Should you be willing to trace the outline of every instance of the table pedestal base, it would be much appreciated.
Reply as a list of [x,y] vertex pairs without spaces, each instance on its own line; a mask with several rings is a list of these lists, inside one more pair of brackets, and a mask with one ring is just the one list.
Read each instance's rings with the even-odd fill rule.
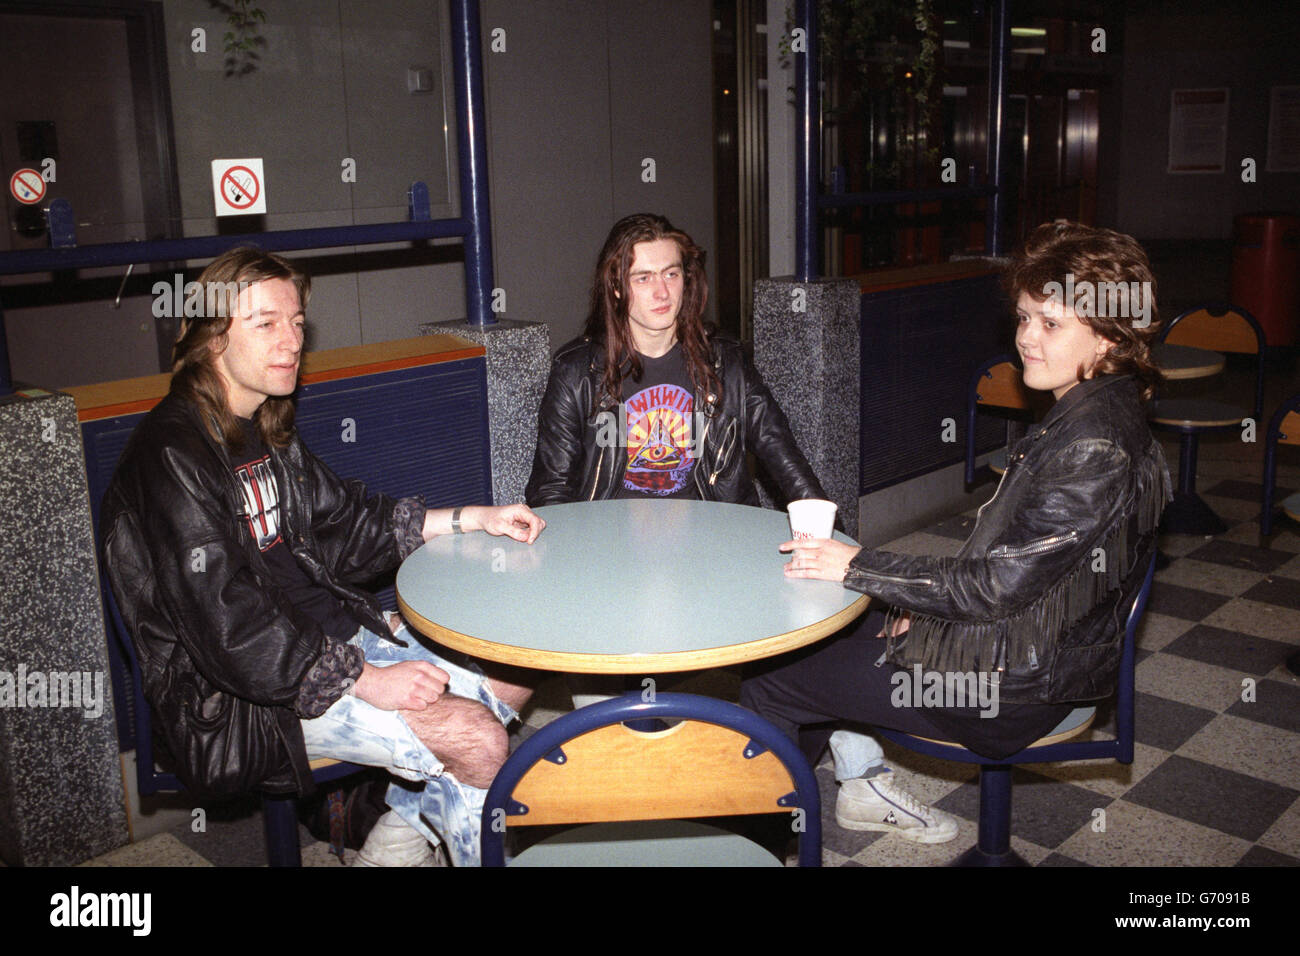
[[1194,492],[1175,491],[1174,498],[1167,506],[1162,518],[1161,531],[1183,534],[1214,535],[1222,534],[1227,530],[1227,526],[1202,498]]
[[988,853],[977,845],[972,847],[956,859],[951,865],[955,867],[1026,867],[1030,865],[1017,853],[1009,848],[1006,853],[996,854]]

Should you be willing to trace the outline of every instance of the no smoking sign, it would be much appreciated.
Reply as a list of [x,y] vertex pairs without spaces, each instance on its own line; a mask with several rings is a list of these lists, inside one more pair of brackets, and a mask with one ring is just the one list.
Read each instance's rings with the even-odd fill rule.
[[10,193],[19,202],[25,205],[33,205],[40,202],[46,191],[46,183],[39,171],[29,168],[23,168],[14,173],[10,179]]
[[262,159],[214,159],[211,164],[215,210],[217,216],[256,214],[267,212],[265,183]]

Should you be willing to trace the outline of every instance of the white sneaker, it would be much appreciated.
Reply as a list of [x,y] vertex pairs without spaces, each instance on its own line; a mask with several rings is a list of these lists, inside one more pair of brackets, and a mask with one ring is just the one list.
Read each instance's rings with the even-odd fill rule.
[[410,826],[394,811],[390,810],[379,818],[351,866],[358,867],[430,867],[447,865],[440,844],[436,849],[417,831]]
[[867,778],[850,779],[842,783],[836,804],[836,822],[842,827],[855,830],[871,830],[891,832],[908,841],[926,844],[945,843],[955,838],[958,831],[957,819],[950,815],[921,803],[909,794],[895,786],[893,770]]

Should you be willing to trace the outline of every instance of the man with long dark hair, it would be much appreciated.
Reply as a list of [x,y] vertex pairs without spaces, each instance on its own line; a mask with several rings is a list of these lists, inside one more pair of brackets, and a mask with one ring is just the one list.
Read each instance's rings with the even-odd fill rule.
[[791,434],[784,414],[738,343],[714,334],[703,322],[708,296],[704,253],[692,239],[660,215],[638,214],[622,218],[610,231],[598,260],[584,336],[558,349],[539,414],[538,444],[525,499],[534,506],[580,500],[638,497],[692,498],[756,505],[760,502],[745,458],[752,452],[787,500],[826,496]]
[[109,577],[139,660],[155,726],[187,787],[203,795],[257,790],[296,794],[310,788],[309,760],[325,756],[384,768],[412,784],[389,787],[389,806],[362,851],[361,860],[372,865],[429,863],[439,837],[456,864],[476,863],[482,796],[508,752],[505,728],[530,692],[435,655],[358,585],[396,567],[402,558],[434,535],[482,530],[532,543],[545,523],[524,505],[426,510],[420,500],[368,496],[359,481],[343,482],[304,446],[292,423],[311,280],[291,262],[256,249],[239,247],[220,256],[199,276],[201,314],[182,320],[169,394],[137,427],[122,455],[104,504],[105,554]]

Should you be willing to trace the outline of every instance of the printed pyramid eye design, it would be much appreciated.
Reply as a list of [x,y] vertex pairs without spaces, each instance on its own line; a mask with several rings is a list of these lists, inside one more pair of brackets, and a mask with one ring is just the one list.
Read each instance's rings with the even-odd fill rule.
[[628,399],[627,460],[624,476],[624,487],[636,493],[663,496],[675,494],[686,486],[695,463],[690,456],[692,452],[690,417],[693,403],[691,393],[680,386],[669,384],[646,387]]
[[662,415],[656,415],[653,419],[645,441],[628,463],[628,468],[642,468],[669,469],[677,467],[683,462],[680,449],[676,447],[671,430],[666,426]]

